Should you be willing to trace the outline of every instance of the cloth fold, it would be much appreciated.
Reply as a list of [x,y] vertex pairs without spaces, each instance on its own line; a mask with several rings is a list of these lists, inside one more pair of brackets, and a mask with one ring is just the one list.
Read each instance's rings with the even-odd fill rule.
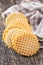
[[21,4],[15,5],[12,6],[2,13],[2,16],[5,21],[6,16],[11,13],[14,12],[20,12],[24,13],[27,17],[31,25],[32,25],[33,33],[37,35],[38,37],[43,39],[43,3],[42,3],[39,1],[35,2],[26,2],[28,3],[23,2],[19,3]]

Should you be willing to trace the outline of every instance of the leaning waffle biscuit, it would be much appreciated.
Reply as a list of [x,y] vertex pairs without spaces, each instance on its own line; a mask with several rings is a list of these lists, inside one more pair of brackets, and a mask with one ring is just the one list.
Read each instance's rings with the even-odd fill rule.
[[[2,36],[2,39],[4,40],[5,37],[9,30],[14,29],[15,28],[25,29],[25,30],[28,30],[28,32],[32,32],[32,29],[31,26],[29,24],[27,24],[27,27],[26,24],[24,25],[24,22],[22,26],[21,23],[18,23],[18,26],[17,23],[15,23],[15,26],[13,25],[10,26],[10,25],[7,28],[5,28],[5,30],[3,31],[3,36]],[[24,26],[23,26],[24,25]]]
[[9,27],[5,28],[5,30],[3,32],[2,39],[8,47],[11,47],[10,37],[8,32],[15,27]]
[[10,47],[11,49],[12,45],[9,33],[8,32],[3,40],[5,44],[9,49]]
[[33,54],[37,54],[36,53],[39,49],[39,43],[37,38],[34,34],[30,33],[29,34],[26,30],[25,32],[23,31],[21,32],[19,32],[15,37],[13,34],[12,41],[13,50],[14,50],[18,53],[22,55],[28,56],[32,56]]
[[28,31],[32,32],[32,28],[31,25],[25,22],[20,21],[22,22],[18,21],[20,20],[16,21],[18,20],[13,20],[10,22],[9,23],[8,27],[12,27],[21,29],[30,30]]
[[[5,30],[4,30],[2,38],[5,43],[8,47],[12,47],[11,39],[15,33],[15,35],[18,33],[22,31],[24,31],[24,29],[13,28],[15,27],[14,26],[10,27],[5,28]],[[30,32],[29,30],[28,32]]]
[[[11,47],[11,39],[10,41],[11,34],[10,30],[13,29],[14,29],[14,25],[13,27],[9,27],[5,28],[4,33],[3,31],[2,39],[8,47]],[[9,34],[10,31],[10,36]],[[17,29],[15,29],[15,30],[16,30]],[[14,31],[14,33],[15,33],[15,32]]]
[[8,47],[11,47],[11,43],[9,33],[7,32],[11,31],[9,30],[13,28],[7,28],[9,27],[5,28],[4,33],[3,31],[2,39]]
[[14,20],[15,23],[16,21],[19,22],[17,21],[22,22],[26,22],[27,24],[28,21],[25,15],[24,14],[19,12],[20,13],[12,13],[7,16],[6,19],[5,25],[8,26],[11,21]]
[[2,40],[4,40],[6,35],[11,28],[12,30],[12,27],[7,28],[9,27],[6,28],[4,29],[2,37]]
[[[8,48],[12,48],[12,41],[11,40],[13,35],[15,34],[16,35],[19,31],[19,29],[15,28],[7,28],[4,30],[3,37],[3,41],[6,43],[4,44],[8,46]],[[7,32],[6,33],[6,31],[7,31]]]

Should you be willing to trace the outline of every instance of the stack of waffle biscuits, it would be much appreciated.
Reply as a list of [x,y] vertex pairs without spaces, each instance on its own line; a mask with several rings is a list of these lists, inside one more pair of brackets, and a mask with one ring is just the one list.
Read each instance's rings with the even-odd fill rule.
[[39,49],[40,45],[39,44],[38,38],[32,33],[32,27],[31,26],[28,22],[27,18],[26,17],[23,13],[19,12],[20,13],[13,13],[9,14],[6,18],[5,27],[6,25],[5,31],[4,29],[2,39],[9,48],[11,48],[16,52],[22,55],[27,56],[32,56],[33,54],[37,54],[36,53]]

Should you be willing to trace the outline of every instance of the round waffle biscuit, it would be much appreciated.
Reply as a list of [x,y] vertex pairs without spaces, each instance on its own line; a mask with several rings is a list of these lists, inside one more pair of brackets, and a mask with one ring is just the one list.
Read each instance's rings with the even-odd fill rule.
[[[14,28],[19,28],[22,29],[22,26],[18,26],[22,24],[18,24],[17,27],[16,27],[16,25],[14,26],[14,25],[9,26],[8,27],[4,29],[4,31],[3,31],[3,36],[2,36],[2,39],[4,40],[5,37],[9,30],[14,29]],[[26,27],[26,26],[23,26],[23,28],[26,30],[27,28],[28,32],[31,32],[32,31],[32,29],[30,25]],[[16,23],[15,23],[16,24]],[[28,24],[27,24],[28,25]]]
[[24,14],[19,12],[20,13],[13,13],[9,14],[6,18],[5,26],[8,26],[9,25],[9,21],[10,23],[13,19],[15,23],[15,19],[18,23],[18,21],[21,22],[26,22],[27,24],[28,21],[25,15]]
[[[8,27],[12,27],[21,29],[30,30],[28,31],[32,32],[32,28],[31,25],[25,22],[26,23],[22,22],[18,21],[20,20],[16,21],[18,20],[13,20],[10,22],[9,23]],[[14,23],[14,21],[15,21],[15,22]]]
[[39,43],[37,38],[34,34],[30,33],[29,33],[26,31],[21,31],[23,32],[19,32],[15,37],[13,34],[12,41],[13,50],[14,50],[18,53],[22,55],[28,56],[32,56],[33,54],[37,54],[36,53],[39,49]]
[[[5,30],[4,30],[2,38],[5,43],[8,47],[12,47],[11,39],[15,33],[15,35],[18,33],[22,31],[24,31],[24,29],[14,28],[14,26],[10,27],[5,28]],[[29,30],[28,32],[30,32]]]

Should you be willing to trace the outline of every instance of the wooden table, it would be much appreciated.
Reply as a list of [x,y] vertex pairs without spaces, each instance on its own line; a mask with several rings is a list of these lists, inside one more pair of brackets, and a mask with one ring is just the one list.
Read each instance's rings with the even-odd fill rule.
[[[9,7],[1,4],[0,5],[1,5],[0,8],[0,65],[43,65],[43,49],[40,49],[37,54],[31,57],[28,57],[22,56],[18,54],[14,51],[13,50],[8,48],[4,43],[2,40],[2,35],[4,28],[4,24],[2,20],[1,13],[2,15],[2,11],[3,11],[7,8],[5,7]],[[11,6],[10,4],[9,6]]]

